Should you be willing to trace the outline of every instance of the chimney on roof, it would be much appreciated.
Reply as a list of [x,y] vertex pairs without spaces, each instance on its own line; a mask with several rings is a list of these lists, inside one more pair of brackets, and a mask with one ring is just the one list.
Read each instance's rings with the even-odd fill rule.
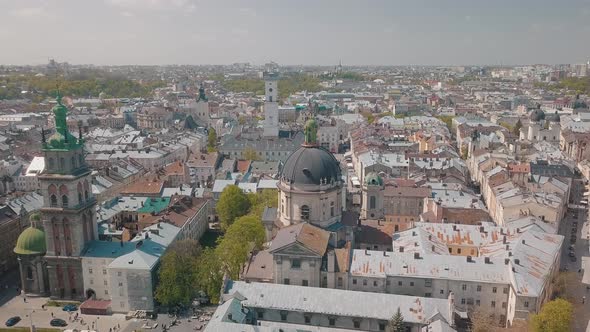
[[420,253],[416,252],[414,254],[414,259],[420,259],[421,257],[420,258]]
[[467,262],[473,262],[472,256],[468,255],[470,256],[466,256],[468,257],[466,258]]
[[523,243],[521,244],[526,244],[525,240],[523,238],[521,242]]
[[510,259],[509,258],[505,258],[504,263],[505,261],[505,265],[508,265],[510,261]]
[[484,234],[485,230],[484,226],[480,226],[480,227],[479,229],[482,234],[483,232]]
[[490,257],[485,257],[484,259],[484,263],[487,264],[491,264],[491,262]]
[[506,235],[503,235],[503,244],[506,244],[507,243],[507,239]]
[[429,234],[428,239],[430,242],[432,240],[432,236],[433,235]]
[[365,249],[365,255],[369,255],[368,250],[369,249]]
[[521,264],[520,263],[520,261],[517,257],[515,260],[514,258],[514,263],[517,265]]
[[417,235],[415,231],[413,231],[412,234],[412,236],[416,236]]
[[402,246],[399,247],[399,252],[402,253],[404,252],[404,247]]
[[457,231],[457,226],[455,225],[453,225],[453,231]]

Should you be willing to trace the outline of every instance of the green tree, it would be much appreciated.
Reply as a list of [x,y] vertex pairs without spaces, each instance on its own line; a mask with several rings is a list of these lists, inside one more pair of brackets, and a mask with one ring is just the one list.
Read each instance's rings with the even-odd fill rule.
[[212,152],[216,151],[217,143],[217,134],[214,128],[210,128],[208,134],[208,139],[207,148],[208,152]]
[[156,300],[165,306],[186,305],[190,303],[195,294],[195,270],[201,249],[197,241],[193,240],[181,240],[171,246],[166,252],[162,258],[159,273],[159,280],[155,295]]
[[249,253],[256,248],[261,248],[265,238],[265,230],[260,220],[256,216],[249,215],[238,218],[228,229],[225,235],[220,239],[216,252],[222,263],[223,269],[233,280],[237,280],[244,264],[246,261]]
[[388,332],[402,332],[406,331],[404,324],[404,320],[403,316],[399,307],[398,308],[396,312],[392,317],[388,323]]
[[437,116],[436,118],[440,120],[445,123],[450,132],[451,130],[452,132],[452,121],[454,117],[452,116]]
[[510,132],[513,132],[514,129],[515,128],[508,123],[504,122],[499,122],[499,126],[500,125],[505,128]]
[[244,159],[254,161],[256,161],[260,159],[256,150],[251,147],[246,147],[243,152]]
[[222,192],[216,206],[216,211],[219,216],[222,230],[226,231],[235,220],[237,218],[247,214],[250,208],[250,202],[248,198],[238,186],[234,185],[229,185]]
[[216,304],[218,303],[223,277],[221,262],[215,250],[211,248],[206,248],[200,256],[197,262],[195,273],[197,288],[205,292],[209,297],[212,303]]
[[519,136],[520,134],[520,130],[522,127],[522,123],[520,119],[518,119],[515,125],[514,125],[512,133],[516,136]]
[[537,332],[551,332],[572,331],[573,304],[564,299],[559,298],[545,303],[538,314],[532,314],[530,322],[532,331]]
[[251,206],[250,210],[250,214],[261,218],[265,208],[268,207],[278,207],[278,195],[276,190],[270,189],[265,189],[256,193],[249,193],[248,198],[250,201]]

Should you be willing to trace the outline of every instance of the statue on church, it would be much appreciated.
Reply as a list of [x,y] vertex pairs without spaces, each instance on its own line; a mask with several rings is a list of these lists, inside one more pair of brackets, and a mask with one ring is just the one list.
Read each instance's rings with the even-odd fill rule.
[[311,119],[306,122],[305,128],[304,126],[305,144],[308,145],[316,145],[317,143],[317,131],[318,127],[316,122],[315,119]]

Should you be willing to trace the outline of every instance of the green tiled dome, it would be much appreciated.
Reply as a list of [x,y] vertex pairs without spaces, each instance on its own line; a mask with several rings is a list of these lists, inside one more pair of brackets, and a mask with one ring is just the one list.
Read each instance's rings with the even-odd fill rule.
[[368,185],[372,185],[381,186],[383,185],[383,181],[381,177],[377,174],[373,172],[369,173],[365,176],[365,183]]
[[23,231],[18,238],[16,246],[14,249],[15,254],[24,255],[44,254],[46,251],[45,233],[41,230],[37,228],[31,226]]

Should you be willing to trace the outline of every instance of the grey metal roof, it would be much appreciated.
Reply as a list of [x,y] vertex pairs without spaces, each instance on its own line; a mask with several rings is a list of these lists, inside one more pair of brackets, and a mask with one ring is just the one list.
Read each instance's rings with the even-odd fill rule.
[[329,184],[333,181],[340,181],[341,175],[340,163],[330,152],[323,148],[315,146],[303,146],[289,156],[285,163],[280,176],[281,180],[291,184],[311,184],[320,185],[324,181]]
[[429,318],[438,313],[445,320],[451,323],[452,319],[450,316],[454,310],[449,300],[379,293],[353,291],[334,289],[254,282],[249,283],[238,281],[230,282],[225,297],[238,293],[245,298],[241,303],[243,307],[282,310],[307,313],[316,313],[341,317],[362,318],[367,318],[388,321],[395,313],[399,307],[406,323],[427,324]]

